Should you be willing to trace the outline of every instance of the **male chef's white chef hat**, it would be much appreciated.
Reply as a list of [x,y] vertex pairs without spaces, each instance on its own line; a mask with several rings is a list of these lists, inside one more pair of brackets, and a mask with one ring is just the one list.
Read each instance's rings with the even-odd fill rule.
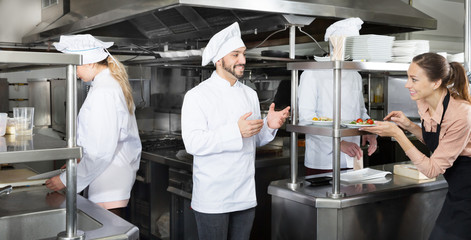
[[84,34],[82,35],[70,35],[68,36],[64,35],[60,37],[60,41],[53,44],[58,51],[68,54],[79,54],[83,56],[83,64],[86,64],[99,62],[107,58],[111,54],[105,49],[112,46],[115,42],[104,42],[99,40],[95,38],[89,34]]
[[330,36],[358,36],[363,22],[360,18],[354,17],[356,18],[349,18],[342,20],[336,22],[329,26],[326,30],[324,41],[328,41]]
[[210,40],[204,50],[202,56],[202,66],[204,66],[211,62],[215,63],[226,55],[234,50],[245,46],[241,38],[241,34],[239,26],[237,22],[236,22],[222,30],[214,35]]

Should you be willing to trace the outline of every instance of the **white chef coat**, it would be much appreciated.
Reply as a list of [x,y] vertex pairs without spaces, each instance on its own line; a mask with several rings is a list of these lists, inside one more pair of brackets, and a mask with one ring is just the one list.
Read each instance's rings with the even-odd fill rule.
[[[300,121],[308,121],[315,117],[326,117],[333,118],[333,70],[307,70],[301,73],[298,98],[299,100],[299,115]],[[364,119],[369,118],[364,103],[362,92],[362,78],[358,72],[351,70],[342,70],[341,89],[341,115],[342,121],[351,121],[360,118]],[[332,137],[329,137],[307,134],[306,135],[305,166],[314,169],[332,169],[332,156],[333,150]],[[340,158],[341,168],[353,168],[353,158],[342,152]],[[343,137],[342,140],[360,144],[360,136]]]
[[259,102],[256,91],[237,81],[232,87],[227,80],[222,78],[214,71],[211,77],[186,93],[182,108],[182,136],[187,152],[193,155],[193,187],[191,207],[198,212],[209,213],[223,213],[244,210],[256,206],[256,200],[254,176],[255,172],[255,158],[256,146],[264,145],[273,140],[278,130],[268,128],[266,120],[260,133],[249,138],[242,138],[237,122],[244,113],[253,112],[249,119],[261,119]]
[[[129,199],[131,189],[134,183],[139,164],[141,152],[141,145],[135,115],[130,114],[120,85],[111,75],[108,67],[95,76],[90,89],[78,115],[77,140],[77,145],[83,148],[83,156],[77,167],[77,193],[89,185],[88,198],[94,202],[109,202]],[[66,177],[64,172],[60,177],[62,182],[66,184]]]

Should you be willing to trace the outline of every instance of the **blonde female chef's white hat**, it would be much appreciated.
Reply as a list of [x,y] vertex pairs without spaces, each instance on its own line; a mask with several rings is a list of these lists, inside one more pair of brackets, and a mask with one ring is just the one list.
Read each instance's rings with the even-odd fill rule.
[[329,26],[326,30],[325,37],[325,41],[329,41],[329,37],[332,36],[358,36],[363,22],[360,18],[356,17],[354,18],[349,18],[338,21]]
[[204,66],[211,62],[215,63],[226,55],[234,50],[245,46],[241,38],[241,34],[239,26],[237,22],[236,22],[222,30],[214,35],[210,40],[204,50],[202,56],[202,66]]
[[79,54],[83,56],[83,64],[86,64],[99,62],[107,58],[110,54],[106,49],[112,46],[115,42],[104,42],[99,40],[95,38],[89,34],[83,34],[81,35],[64,35],[60,37],[60,41],[53,44],[58,51],[68,54]]

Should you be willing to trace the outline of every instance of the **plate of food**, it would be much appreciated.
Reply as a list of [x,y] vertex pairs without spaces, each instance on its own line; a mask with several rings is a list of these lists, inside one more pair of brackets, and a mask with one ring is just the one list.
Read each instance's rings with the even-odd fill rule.
[[372,119],[367,119],[357,118],[359,119],[348,122],[343,122],[342,125],[343,125],[350,128],[359,128],[363,127],[376,126],[375,121]]
[[332,118],[324,117],[315,117],[311,119],[311,123],[317,125],[332,125],[333,121],[333,119]]

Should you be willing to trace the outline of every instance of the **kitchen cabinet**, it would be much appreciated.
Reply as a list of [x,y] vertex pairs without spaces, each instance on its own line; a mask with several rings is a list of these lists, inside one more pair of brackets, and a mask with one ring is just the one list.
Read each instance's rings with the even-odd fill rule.
[[[417,239],[425,240],[429,237],[446,195],[448,185],[441,175],[434,181],[423,182],[398,175],[391,174],[375,183],[358,182],[354,184],[341,184],[341,191],[347,193],[345,197],[335,199],[325,196],[331,185],[312,186],[307,183],[294,190],[287,186],[287,180],[273,181],[267,190],[272,199],[271,239],[321,240],[382,239]],[[371,167],[375,169],[393,172],[394,163]],[[305,178],[324,176],[329,174],[311,176]]]

